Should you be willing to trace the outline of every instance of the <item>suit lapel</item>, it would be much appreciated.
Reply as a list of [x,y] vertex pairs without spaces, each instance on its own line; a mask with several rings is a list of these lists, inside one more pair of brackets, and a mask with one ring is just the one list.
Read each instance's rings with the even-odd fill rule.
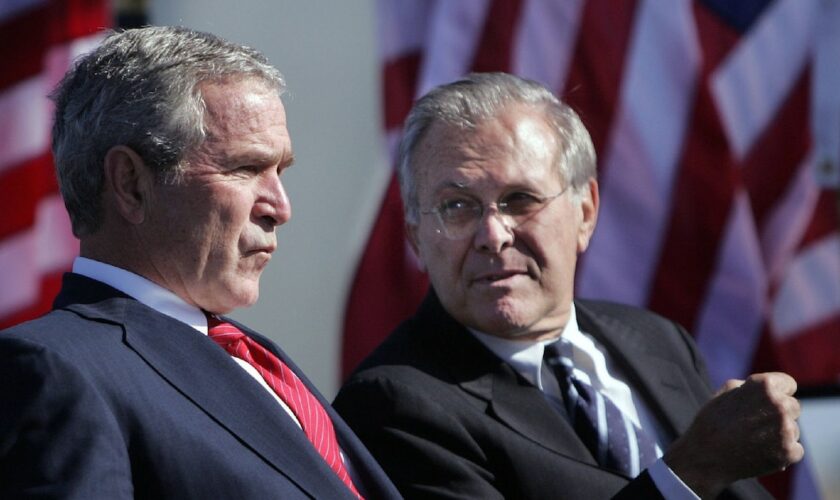
[[541,391],[519,375],[507,364],[501,360],[443,310],[437,299],[431,291],[418,316],[426,324],[418,329],[435,337],[427,341],[429,345],[446,347],[440,351],[444,359],[444,366],[449,366],[454,381],[466,392],[487,402],[489,409],[489,415],[538,446],[573,460],[593,465],[598,465],[566,419],[548,402]]
[[577,314],[581,330],[590,334],[605,346],[614,360],[621,366],[634,390],[640,390],[645,400],[660,420],[660,424],[668,431],[671,439],[685,430],[690,424],[699,407],[697,401],[691,396],[692,392],[679,366],[668,358],[666,354],[658,352],[656,344],[649,342],[647,333],[629,327],[618,318],[597,314],[583,304],[576,302]]
[[[156,373],[259,456],[303,490],[316,497],[335,497],[337,491],[350,492],[327,465],[292,419],[287,416],[270,395],[210,339],[185,324],[157,312],[134,300],[114,291],[111,298],[85,304],[69,304],[65,307],[90,318],[122,325],[125,333],[124,340]],[[86,280],[98,287],[111,288],[91,280]]]
[[[324,408],[332,423],[340,446],[346,462],[351,463],[354,474],[354,484],[364,496],[383,497],[395,497],[399,496],[398,492],[394,489],[384,472],[358,438],[300,369],[284,352],[266,338],[241,324],[229,318],[225,318],[274,354],[295,373]],[[330,469],[331,474],[342,488],[347,488]],[[306,440],[307,447],[315,450]]]
[[565,417],[552,407],[540,390],[517,375],[509,365],[504,365],[504,370],[510,373],[495,373],[492,377],[492,396],[490,402],[491,413],[510,428],[542,447],[571,459],[593,465],[597,465],[595,461]]

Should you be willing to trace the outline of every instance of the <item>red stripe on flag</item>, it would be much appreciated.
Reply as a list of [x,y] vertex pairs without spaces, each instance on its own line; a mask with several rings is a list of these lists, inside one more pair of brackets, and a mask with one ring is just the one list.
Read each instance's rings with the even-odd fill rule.
[[45,195],[57,192],[58,188],[53,169],[51,155],[47,153],[32,159],[23,164],[0,173],[0,213],[6,214],[0,221],[0,240],[13,234],[28,228],[34,223],[36,211],[38,204]]
[[487,72],[502,71],[509,72],[512,66],[512,50],[514,33],[521,14],[521,2],[517,0],[494,0],[487,12],[481,38],[478,43],[476,52],[473,58],[472,71],[477,72]]
[[597,153],[601,157],[617,109],[626,52],[630,42],[637,2],[635,0],[616,2],[609,0],[589,0],[585,5],[579,30],[579,35],[568,77],[561,96],[569,105],[579,113],[591,136]]
[[357,271],[345,310],[344,335],[342,350],[342,379],[346,378],[362,359],[366,356],[402,321],[414,313],[426,292],[428,285],[428,280],[407,257],[402,208],[396,175],[392,175],[383,204]]
[[777,111],[770,125],[753,144],[742,168],[744,182],[749,194],[754,218],[758,227],[762,227],[768,214],[790,186],[811,146],[811,133],[808,113],[811,83],[810,71],[805,70]]
[[778,371],[780,364],[778,346],[775,342],[765,323],[756,346],[751,366],[750,373],[757,373],[773,371]]
[[49,37],[49,42],[54,45],[63,44],[76,38],[86,37],[111,26],[112,22],[112,16],[110,6],[111,2],[104,2],[100,0],[53,0],[51,4]]
[[783,471],[777,472],[773,474],[762,476],[758,478],[759,482],[771,493],[773,498],[782,499],[791,498],[792,487],[796,473],[795,471],[800,467],[806,467],[800,463],[794,464]]
[[24,321],[37,317],[46,313],[51,309],[52,303],[60,288],[62,277],[64,273],[62,271],[48,274],[42,276],[40,282],[40,291],[36,302],[7,316],[0,316],[0,330],[4,329]]
[[[20,12],[17,16],[6,19],[0,25],[0,55],[4,61],[3,69],[0,73],[0,90],[9,88],[44,72],[51,50],[64,48],[80,37],[86,37],[111,24],[110,3],[99,0],[54,0],[44,2],[40,7]],[[50,155],[45,146],[45,151],[13,167],[5,169],[0,176],[0,209],[5,215],[0,221],[0,244],[5,244],[4,238],[29,229],[35,224],[38,207],[45,197],[57,191]],[[41,269],[31,268],[33,275],[28,277],[35,283],[40,282],[40,292],[34,303],[0,318],[0,329],[47,312],[60,286],[61,272],[50,272],[44,276]],[[0,279],[0,286],[15,288],[18,283],[5,283]],[[77,52],[74,48],[65,52],[73,56]],[[63,68],[48,68],[55,71]]]
[[[826,189],[821,191],[811,219],[807,227],[799,244],[799,248],[802,249],[823,238],[830,234],[840,231],[840,197],[837,190],[830,190]],[[838,338],[840,338],[840,330],[838,330]]]
[[0,71],[0,91],[23,80],[36,75],[42,70],[44,54],[50,46],[63,44],[77,38],[91,35],[111,25],[111,14],[109,3],[98,0],[54,0],[25,11],[0,23],[0,58],[3,62],[3,71]]
[[673,193],[672,214],[661,251],[659,264],[653,279],[648,304],[651,309],[693,330],[715,265],[719,245],[740,179],[740,174],[733,162],[715,103],[709,88],[709,77],[737,40],[736,34],[703,8],[694,6],[704,58],[697,98],[694,104]]
[[422,59],[421,53],[417,50],[385,63],[383,70],[383,95],[384,122],[385,131],[401,127],[410,110],[414,100],[419,69]]
[[840,313],[839,313],[801,331],[787,339],[777,340],[778,344],[777,350],[781,368],[788,373],[794,376],[800,385],[817,385],[825,383],[827,374],[840,374],[840,357],[837,352],[838,338],[840,334]]
[[3,61],[3,69],[0,73],[0,92],[22,80],[38,75],[42,68],[43,56],[47,48],[47,37],[42,28],[49,18],[49,9],[47,5],[42,5],[0,22],[0,61]]

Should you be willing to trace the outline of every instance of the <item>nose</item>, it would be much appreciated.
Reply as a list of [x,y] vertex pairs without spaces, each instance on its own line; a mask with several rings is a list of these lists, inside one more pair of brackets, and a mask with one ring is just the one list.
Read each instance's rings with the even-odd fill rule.
[[514,236],[513,231],[506,217],[499,212],[497,208],[488,208],[478,223],[473,243],[476,250],[493,253],[499,253],[505,248],[513,244]]
[[259,221],[261,221],[272,228],[286,223],[291,217],[291,205],[284,187],[280,178],[276,172],[271,171],[267,173],[260,183],[260,191],[253,209],[253,216]]

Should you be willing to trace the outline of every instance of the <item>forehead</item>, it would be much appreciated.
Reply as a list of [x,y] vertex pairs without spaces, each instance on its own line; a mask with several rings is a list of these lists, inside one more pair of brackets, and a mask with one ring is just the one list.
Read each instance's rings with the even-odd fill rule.
[[558,139],[548,123],[542,110],[531,106],[509,106],[490,118],[479,121],[474,127],[463,127],[438,121],[432,125],[418,146],[415,155],[415,176],[420,194],[435,192],[448,185],[457,184],[479,189],[485,186],[523,184],[527,185],[556,182],[558,170],[556,165],[559,149]]
[[219,82],[204,82],[199,85],[205,107],[204,117],[205,141],[201,149],[215,156],[219,156],[218,160],[236,160],[235,156],[242,154],[260,157],[260,162],[280,163],[285,156],[291,156],[291,144],[286,124],[286,116],[284,107],[277,91],[261,81],[252,79],[227,80]]
[[204,103],[204,124],[209,133],[217,132],[222,133],[243,127],[258,129],[270,124],[281,124],[285,126],[286,119],[284,107],[277,91],[273,89],[260,80],[253,78],[242,78],[217,81],[208,81],[200,83],[198,87]]

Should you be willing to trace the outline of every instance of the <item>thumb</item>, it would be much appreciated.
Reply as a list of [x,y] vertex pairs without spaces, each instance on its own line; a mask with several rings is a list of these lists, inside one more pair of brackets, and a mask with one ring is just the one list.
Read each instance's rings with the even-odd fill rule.
[[735,389],[743,385],[746,381],[739,379],[728,379],[723,385],[713,396],[714,397],[720,396],[720,395]]

